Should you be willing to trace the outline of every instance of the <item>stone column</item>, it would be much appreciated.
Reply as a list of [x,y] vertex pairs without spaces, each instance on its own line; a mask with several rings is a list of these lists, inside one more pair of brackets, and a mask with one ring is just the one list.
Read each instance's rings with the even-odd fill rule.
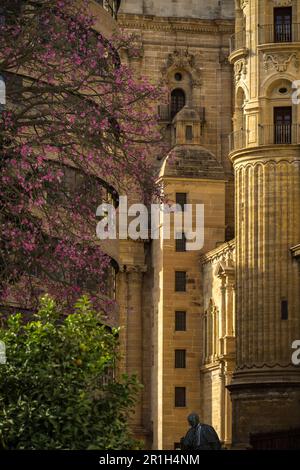
[[224,427],[225,433],[224,440],[224,444],[230,446],[232,442],[232,406],[230,394],[227,388],[231,382],[232,378],[232,374],[234,367],[234,358],[229,359],[231,360],[227,359],[225,366],[225,420]]
[[232,271],[231,273],[227,273],[226,280],[225,288],[226,292],[226,328],[225,333],[226,337],[233,337],[234,335],[234,327],[233,323],[234,319],[234,274]]
[[117,370],[119,375],[127,373],[127,310],[127,296],[128,298],[127,289],[127,276],[123,269],[121,268],[117,276],[117,287],[116,291],[117,293],[118,315],[118,325],[120,328],[119,338],[120,348],[121,357],[119,361]]
[[222,338],[225,336],[226,332],[226,290],[225,281],[223,276],[220,276],[221,281],[221,285],[220,289],[221,293],[221,309],[220,316],[219,333],[219,337]]
[[218,272],[218,276],[221,281],[221,288],[220,286],[222,302],[221,305],[222,321],[223,325],[222,330],[222,336],[221,340],[222,344],[222,355],[220,363],[221,371],[221,437],[226,446],[231,445],[232,431],[231,433],[232,421],[232,412],[230,394],[226,387],[231,383],[232,371],[235,360],[235,342],[233,325],[234,317],[234,266],[232,258],[230,257],[221,263]]

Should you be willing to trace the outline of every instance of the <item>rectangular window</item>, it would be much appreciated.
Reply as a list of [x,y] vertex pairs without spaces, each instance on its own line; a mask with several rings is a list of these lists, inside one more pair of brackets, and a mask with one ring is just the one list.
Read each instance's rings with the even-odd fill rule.
[[192,141],[193,139],[193,127],[191,125],[187,125],[186,128],[186,140],[188,141]]
[[178,233],[177,235],[176,233],[176,237],[175,246],[176,252],[185,252],[186,250],[186,238],[184,233]]
[[175,407],[185,407],[186,405],[186,388],[184,387],[175,387]]
[[279,7],[274,9],[274,42],[292,42],[292,7]]
[[180,205],[180,206],[183,212],[184,210],[184,205],[187,204],[187,193],[176,193],[176,204]]
[[274,107],[274,144],[291,144],[292,140],[292,107],[289,106],[285,107]]
[[175,311],[175,331],[186,331],[186,312],[184,311]]
[[186,350],[178,349],[176,349],[175,352],[175,368],[186,368]]
[[175,291],[178,292],[185,292],[186,290],[186,272],[184,271],[176,271],[175,274]]
[[281,303],[281,319],[284,320],[288,320],[288,301],[286,300],[282,300]]
[[171,119],[173,119],[178,112],[184,107],[185,103],[185,94],[183,90],[179,88],[175,88],[171,93]]

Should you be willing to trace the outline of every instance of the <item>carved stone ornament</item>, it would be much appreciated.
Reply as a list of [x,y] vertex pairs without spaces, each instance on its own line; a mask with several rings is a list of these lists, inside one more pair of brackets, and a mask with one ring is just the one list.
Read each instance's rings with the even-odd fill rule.
[[264,54],[263,59],[264,57],[264,67],[267,71],[270,68],[274,68],[279,72],[286,72],[287,68],[292,63],[297,71],[299,67],[299,60],[298,56],[296,52],[292,52],[294,53],[280,54],[272,54],[268,53]]
[[292,6],[292,0],[273,0],[274,6],[277,7],[281,7]]
[[184,70],[191,75],[191,83],[193,87],[200,87],[202,82],[201,77],[201,70],[198,64],[198,57],[190,53],[186,50],[174,50],[174,52],[168,55],[167,60],[161,71],[163,77],[163,81],[167,84],[171,73],[177,70]]
[[240,8],[243,9],[248,5],[249,1],[250,0],[240,0]]
[[235,80],[237,84],[243,77],[244,79],[247,73],[247,61],[246,59],[242,59],[238,61],[237,61],[234,66],[234,70]]

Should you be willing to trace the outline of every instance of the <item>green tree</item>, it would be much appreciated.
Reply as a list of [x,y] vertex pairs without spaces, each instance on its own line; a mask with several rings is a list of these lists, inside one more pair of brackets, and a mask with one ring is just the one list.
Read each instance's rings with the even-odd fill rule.
[[6,364],[0,364],[0,449],[137,449],[140,443],[132,438],[128,429],[128,416],[134,404],[140,386],[134,376],[130,377],[124,376],[118,380],[114,379],[112,372],[118,360],[118,330],[109,328],[101,323],[101,316],[93,311],[87,298],[83,297],[76,305],[75,314],[63,315],[51,298],[47,296],[41,300],[39,311],[27,322],[21,313],[9,316],[0,332],[0,339],[5,343],[7,360]]

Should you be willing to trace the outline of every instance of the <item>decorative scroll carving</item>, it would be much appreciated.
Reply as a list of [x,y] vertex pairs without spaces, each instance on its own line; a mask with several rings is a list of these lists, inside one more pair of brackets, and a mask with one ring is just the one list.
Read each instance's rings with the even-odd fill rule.
[[237,84],[243,77],[244,79],[247,73],[247,60],[245,59],[240,59],[242,60],[238,60],[234,65],[234,68],[235,80]]
[[191,83],[193,87],[200,87],[202,82],[201,77],[201,70],[198,64],[198,57],[190,53],[186,50],[175,50],[173,53],[169,54],[167,60],[165,64],[161,70],[163,76],[166,82],[168,81],[168,77],[172,71],[175,71],[176,69],[180,69],[184,70],[190,74],[191,78]]
[[235,241],[233,240],[224,244],[201,257],[201,261],[203,265],[208,264],[213,264],[217,263],[218,265],[222,264],[223,268],[225,266],[229,267],[234,266],[235,262]]
[[264,57],[264,67],[267,71],[271,67],[275,68],[277,72],[286,72],[287,69],[290,64],[293,64],[297,71],[299,67],[299,60],[298,56],[296,52],[291,53],[283,54],[285,53],[278,54],[274,54],[268,53],[264,54],[263,59]]
[[275,7],[279,7],[292,6],[292,0],[273,0],[274,5]]

